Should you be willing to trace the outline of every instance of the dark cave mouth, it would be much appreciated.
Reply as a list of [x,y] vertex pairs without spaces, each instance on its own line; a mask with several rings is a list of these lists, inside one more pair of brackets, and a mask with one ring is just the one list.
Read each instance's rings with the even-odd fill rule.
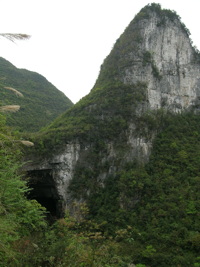
[[34,199],[44,207],[46,208],[47,212],[47,218],[53,219],[58,219],[63,217],[63,210],[62,205],[63,201],[62,200],[59,196],[57,190],[55,182],[52,175],[52,170],[50,169],[48,170],[38,170],[30,171],[28,172],[29,180],[28,187],[29,185],[30,191],[28,195],[28,199]]
[[[58,204],[59,200],[53,198],[42,196],[35,196],[31,194],[30,194],[29,198],[32,199],[34,199],[44,207],[46,208],[47,213],[47,217],[51,217],[57,219],[57,218],[61,218],[62,217],[59,212],[58,209]],[[32,190],[33,192],[34,194],[34,189]]]

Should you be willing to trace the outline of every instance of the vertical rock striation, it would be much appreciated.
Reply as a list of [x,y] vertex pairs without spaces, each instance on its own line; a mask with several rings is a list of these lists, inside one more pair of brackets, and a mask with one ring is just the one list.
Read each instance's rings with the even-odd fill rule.
[[142,20],[138,23],[138,27],[140,27],[140,33],[143,39],[141,46],[137,54],[133,53],[130,53],[130,58],[133,63],[124,68],[122,77],[121,78],[124,83],[129,84],[133,84],[138,81],[142,81],[148,83],[148,98],[150,109],[157,109],[164,107],[176,112],[186,109],[194,105],[199,95],[200,75],[200,67],[195,61],[195,53],[188,36],[187,32],[183,30],[181,22],[177,19],[171,21],[169,17],[164,17],[165,23],[161,24],[161,18],[153,11],[146,20]]

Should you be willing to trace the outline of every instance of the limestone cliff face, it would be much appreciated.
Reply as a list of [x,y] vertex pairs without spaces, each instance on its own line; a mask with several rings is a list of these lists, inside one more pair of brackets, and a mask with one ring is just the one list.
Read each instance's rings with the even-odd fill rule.
[[147,98],[149,102],[150,109],[158,109],[162,107],[166,107],[172,111],[177,112],[190,107],[195,104],[198,99],[200,91],[200,65],[195,63],[195,53],[187,33],[178,19],[171,21],[169,17],[164,17],[165,22],[163,26],[161,22],[162,19],[155,12],[151,12],[148,19],[139,21],[137,26],[140,30],[140,34],[143,40],[137,53],[129,52],[129,57],[130,65],[124,67],[121,77],[122,81],[127,84],[133,84],[139,81],[146,82],[148,86],[147,93]]
[[[158,129],[151,129],[145,121],[144,116],[160,109],[169,110],[173,112],[180,112],[190,109],[198,109],[200,93],[200,72],[199,55],[192,46],[189,38],[188,31],[180,21],[177,15],[170,11],[164,11],[152,5],[146,7],[136,16],[116,43],[110,54],[105,60],[95,86],[81,108],[81,116],[88,124],[82,129],[80,119],[76,121],[70,129],[74,129],[74,138],[68,135],[61,137],[64,141],[58,150],[50,152],[40,163],[28,167],[30,174],[37,182],[42,180],[42,174],[45,170],[45,176],[52,180],[54,184],[46,194],[46,198],[53,197],[56,201],[57,208],[62,211],[72,203],[74,198],[81,200],[90,193],[93,187],[103,185],[105,180],[109,175],[113,175],[128,162],[139,161],[143,163],[148,161],[152,146],[152,142]],[[106,100],[112,102],[116,92],[108,92],[114,83],[118,83],[117,91],[121,85],[120,95],[127,94],[125,99],[130,100],[128,114],[124,111],[128,102],[122,103],[118,106],[113,105],[114,112],[105,106]],[[65,123],[70,125],[78,112],[80,104],[71,111],[63,115],[64,122],[55,121],[53,135],[56,135],[56,128]],[[114,131],[113,138],[109,138],[105,126],[113,123],[116,115],[118,119]],[[70,194],[68,188],[71,180],[75,180],[79,190],[75,197]],[[78,136],[78,132],[85,133],[84,137]],[[141,95],[137,95],[137,89]],[[98,94],[98,98],[93,98]]]
[[50,199],[54,201],[52,209],[54,210],[53,213],[58,217],[63,216],[67,203],[70,203],[70,197],[67,191],[68,189],[69,183],[73,176],[75,166],[79,157],[80,148],[80,144],[67,144],[61,153],[53,155],[51,158],[47,158],[43,159],[40,163],[33,163],[26,166],[26,170],[29,174],[30,178],[30,187],[33,188],[33,192],[30,197],[38,199],[38,201],[45,205]]

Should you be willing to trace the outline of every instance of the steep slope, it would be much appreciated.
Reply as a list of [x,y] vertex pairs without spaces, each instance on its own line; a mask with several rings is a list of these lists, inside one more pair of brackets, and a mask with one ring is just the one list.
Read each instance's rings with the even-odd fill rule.
[[[199,54],[192,46],[188,35],[188,31],[174,11],[164,10],[157,4],[144,7],[130,24],[118,40],[110,54],[105,60],[96,83],[89,95],[84,98],[71,109],[56,119],[52,124],[42,131],[35,140],[37,156],[41,155],[43,159],[39,159],[42,168],[52,169],[51,163],[56,163],[57,169],[55,176],[60,177],[57,186],[61,198],[67,199],[68,184],[71,179],[75,180],[85,176],[89,184],[101,185],[107,176],[114,174],[126,164],[136,161],[142,164],[148,162],[152,147],[153,141],[158,132],[162,130],[164,117],[167,112],[179,113],[188,110],[198,112],[198,105],[200,90],[199,84],[200,76]],[[84,196],[93,189],[85,187],[79,197]],[[58,163],[62,166],[62,172],[60,172]]]
[[[118,40],[110,54],[105,60],[96,83],[91,92],[71,109],[59,117],[50,125],[40,133],[34,141],[36,145],[32,155],[33,162],[26,167],[34,183],[30,184],[34,188],[32,197],[39,199],[43,196],[43,204],[51,200],[58,215],[62,217],[66,208],[74,212],[73,202],[79,203],[86,202],[89,208],[89,216],[95,219],[104,225],[103,231],[115,235],[117,230],[122,228],[126,230],[123,235],[124,249],[123,253],[131,256],[132,262],[148,264],[146,266],[193,266],[198,261],[199,239],[199,202],[198,189],[200,156],[198,151],[200,131],[199,126],[199,116],[200,74],[199,52],[192,47],[189,32],[176,13],[168,10],[162,10],[159,4],[152,4],[143,8],[130,24]],[[49,180],[51,185],[46,188]]]
[[[89,139],[89,133],[96,127],[100,126],[100,132],[111,127],[109,121],[116,121],[119,123],[117,116],[127,121],[128,120],[127,126],[134,128],[137,120],[141,115],[148,111],[156,111],[162,108],[174,112],[178,112],[188,109],[198,109],[199,103],[199,80],[200,76],[199,63],[200,57],[199,52],[192,47],[189,32],[176,13],[169,10],[163,10],[156,4],[143,8],[130,24],[125,31],[117,41],[113,49],[102,65],[100,73],[96,83],[90,94],[77,104],[71,112],[65,114],[54,122],[52,126],[48,127],[49,133],[52,131],[61,131],[67,141],[72,130],[78,135],[84,132]],[[119,126],[117,130],[115,126],[114,134],[124,128]],[[83,127],[85,122],[88,127]],[[130,126],[130,120],[134,125]],[[100,125],[106,126],[104,129]],[[71,137],[74,138],[73,132]],[[94,134],[98,131],[94,130]],[[123,125],[126,124],[123,120]]]
[[189,31],[180,20],[177,14],[169,10],[161,10],[156,4],[143,8],[130,24],[122,35],[117,41],[112,51],[103,64],[97,85],[104,84],[111,80],[118,80],[127,85],[133,85],[139,81],[144,82],[147,86],[147,93],[148,108],[152,110],[165,107],[169,110],[176,112],[186,109],[198,103],[199,89],[199,52],[192,48],[191,41],[189,37]]
[[[18,69],[5,59],[0,58],[0,89],[1,97],[0,101],[1,105],[20,105],[20,111],[14,114],[8,114],[8,118],[7,121],[9,125],[13,126],[21,131],[28,131],[33,132],[37,131],[43,127],[51,122],[59,115],[68,109],[73,105],[71,101],[61,92],[41,75],[40,74],[23,69]],[[8,90],[4,87],[12,88],[16,89],[23,94],[23,97],[18,97],[10,90]]]

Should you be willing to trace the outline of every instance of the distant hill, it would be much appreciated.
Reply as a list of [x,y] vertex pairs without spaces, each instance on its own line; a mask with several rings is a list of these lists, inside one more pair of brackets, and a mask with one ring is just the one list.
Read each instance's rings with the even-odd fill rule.
[[[55,86],[48,82],[46,78],[36,72],[32,72],[24,69],[18,69],[8,61],[0,57],[0,105],[20,105],[20,110],[15,113],[9,113],[7,116],[7,121],[8,125],[13,126],[17,129],[21,131],[35,132],[51,122],[53,120],[59,115],[71,107],[73,104],[70,99],[65,96],[65,94],[58,90]],[[23,97],[16,96],[11,90],[7,90],[5,87],[13,88],[17,90],[23,94]]]

